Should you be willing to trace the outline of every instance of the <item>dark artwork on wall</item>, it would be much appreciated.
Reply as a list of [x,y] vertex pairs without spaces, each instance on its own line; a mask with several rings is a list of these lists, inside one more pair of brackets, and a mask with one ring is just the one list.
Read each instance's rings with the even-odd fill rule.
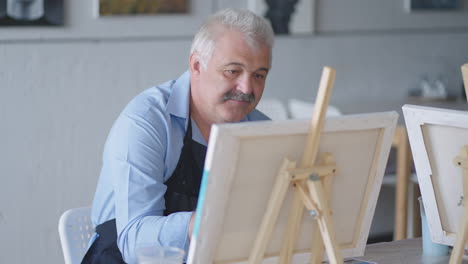
[[24,26],[63,25],[63,0],[0,0],[0,26]]
[[187,13],[189,9],[189,0],[99,0],[99,13],[101,16],[124,15],[157,14],[186,13]]
[[419,10],[453,10],[458,8],[459,6],[458,0],[408,0],[406,1],[410,1],[410,9],[414,11]]
[[290,32],[289,24],[290,24],[291,17],[295,10],[295,6],[298,0],[265,0],[268,7],[265,17],[270,21],[273,29],[274,33],[278,35],[281,34],[289,34]]

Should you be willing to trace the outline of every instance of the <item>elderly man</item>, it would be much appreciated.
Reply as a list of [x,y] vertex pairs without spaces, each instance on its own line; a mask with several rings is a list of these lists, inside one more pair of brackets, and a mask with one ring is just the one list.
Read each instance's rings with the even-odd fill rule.
[[198,196],[207,144],[212,124],[218,123],[263,120],[268,118],[255,109],[263,93],[266,78],[271,66],[271,51],[273,44],[273,31],[264,19],[246,10],[225,9],[211,16],[202,26],[194,38],[189,61],[189,70],[177,79],[149,89],[136,96],[126,107],[115,122],[106,141],[103,157],[103,164],[92,208],[92,218],[97,234],[93,237],[92,244],[82,263],[132,263],[136,261],[136,249],[144,245],[173,246],[188,250]]

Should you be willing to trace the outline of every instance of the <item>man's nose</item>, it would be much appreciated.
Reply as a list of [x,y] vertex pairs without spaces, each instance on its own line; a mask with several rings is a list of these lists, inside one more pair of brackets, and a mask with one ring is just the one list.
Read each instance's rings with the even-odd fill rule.
[[249,94],[253,92],[253,82],[252,77],[248,76],[250,75],[244,75],[240,80],[238,84],[238,90],[245,94]]

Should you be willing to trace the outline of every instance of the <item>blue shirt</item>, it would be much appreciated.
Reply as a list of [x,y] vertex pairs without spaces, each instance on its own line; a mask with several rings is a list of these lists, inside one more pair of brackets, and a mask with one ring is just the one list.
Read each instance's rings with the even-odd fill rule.
[[[142,246],[153,245],[172,246],[184,249],[188,252],[189,243],[188,238],[188,228],[192,212],[179,212],[163,217],[165,206],[164,195],[167,187],[164,183],[170,178],[177,165],[183,144],[183,139],[187,129],[189,113],[190,73],[186,72],[179,78],[148,89],[136,96],[125,108],[115,122],[108,136],[103,153],[103,163],[92,207],[92,221],[95,226],[115,218],[118,236],[117,244],[126,263],[132,263],[136,261],[135,249]],[[206,146],[207,144],[195,123],[192,120],[192,139]],[[269,119],[259,111],[254,110],[241,121],[265,120]],[[90,242],[95,241],[96,233]]]

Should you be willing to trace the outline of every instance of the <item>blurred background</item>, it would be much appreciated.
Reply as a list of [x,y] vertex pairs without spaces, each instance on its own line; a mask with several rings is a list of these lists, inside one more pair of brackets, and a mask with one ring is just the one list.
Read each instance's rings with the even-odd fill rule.
[[[63,8],[63,22],[48,26],[23,23],[19,26],[0,25],[0,263],[63,263],[57,228],[59,216],[68,208],[91,205],[100,169],[103,146],[108,132],[113,122],[123,108],[137,93],[167,80],[176,78],[188,68],[188,58],[192,37],[205,17],[222,7],[246,7],[264,15],[269,9],[274,16],[289,15],[286,31],[278,31],[273,52],[273,67],[268,77],[264,98],[278,100],[286,105],[293,98],[313,103],[323,66],[331,66],[338,70],[330,103],[345,114],[394,110],[400,112],[402,104],[416,102],[456,109],[466,109],[460,66],[468,61],[468,0],[455,1],[450,5],[442,6],[424,1],[397,0],[391,1],[357,0],[351,1],[329,0],[306,0],[292,1],[293,7],[291,14],[274,14],[274,1],[250,0],[231,1],[225,0],[186,0],[176,12],[159,12],[140,14],[99,14],[99,0],[77,1],[63,0],[63,4],[52,1]],[[371,236],[392,239],[395,189],[391,183],[382,190]],[[9,20],[7,0],[0,2],[0,19]],[[436,87],[434,92],[428,91],[428,84]]]

